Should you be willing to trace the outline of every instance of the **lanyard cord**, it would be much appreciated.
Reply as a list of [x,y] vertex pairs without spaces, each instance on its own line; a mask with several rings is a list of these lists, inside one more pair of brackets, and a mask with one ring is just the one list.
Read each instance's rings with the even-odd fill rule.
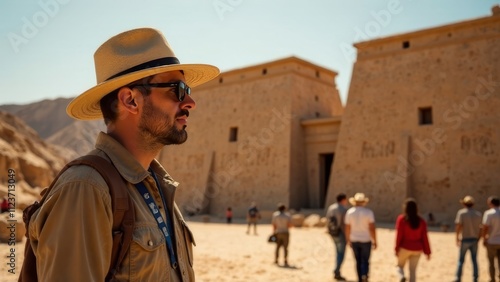
[[[143,182],[140,182],[135,185],[137,189],[143,198],[145,202],[149,208],[157,223],[159,228],[162,232],[166,240],[168,252],[170,257],[170,261],[172,268],[176,269],[178,265],[177,262],[173,245],[172,238],[172,229],[170,221],[164,221],[164,220],[157,206],[150,195],[146,187]],[[155,172],[150,171],[157,185],[158,189],[160,193],[167,217],[168,219],[169,212],[159,185],[159,183],[154,173]]]

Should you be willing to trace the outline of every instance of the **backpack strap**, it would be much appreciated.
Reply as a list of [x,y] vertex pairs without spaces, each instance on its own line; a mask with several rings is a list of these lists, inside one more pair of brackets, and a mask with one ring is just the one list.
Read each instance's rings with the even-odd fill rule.
[[112,254],[108,273],[106,277],[106,281],[111,280],[117,272],[128,250],[132,240],[132,236],[135,220],[135,212],[134,205],[129,196],[127,189],[122,188],[127,186],[125,181],[121,176],[113,164],[107,160],[97,155],[85,155],[71,162],[70,165],[86,165],[91,167],[98,171],[108,185],[112,202],[113,218],[113,225],[112,229],[113,243]]
[[112,254],[108,273],[105,280],[108,281],[112,279],[118,270],[130,246],[135,220],[135,212],[134,205],[128,194],[126,187],[127,183],[121,176],[113,164],[107,160],[97,155],[85,155],[74,160],[68,163],[61,169],[48,188],[41,192],[42,197],[40,201],[28,206],[23,212],[23,218],[26,228],[26,235],[27,239],[25,251],[25,257],[18,281],[37,281],[36,264],[36,258],[30,245],[29,232],[29,222],[33,213],[40,208],[45,201],[61,175],[69,168],[76,165],[84,165],[89,166],[96,170],[103,178],[108,186],[111,198],[113,215],[113,222],[112,233],[113,241]]
[[76,160],[73,160],[65,165],[58,173],[55,177],[51,183],[48,188],[43,189],[40,194],[43,197],[39,200],[41,201],[36,201],[25,209],[23,211],[23,222],[25,223],[26,229],[25,235],[28,240],[29,240],[29,222],[33,213],[40,208],[45,201],[50,192],[61,175],[69,168],[73,165]]

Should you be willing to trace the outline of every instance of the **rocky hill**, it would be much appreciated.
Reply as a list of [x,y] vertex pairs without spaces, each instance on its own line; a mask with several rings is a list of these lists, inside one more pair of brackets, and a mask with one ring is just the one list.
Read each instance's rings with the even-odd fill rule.
[[35,130],[41,138],[50,143],[67,149],[64,155],[69,159],[85,154],[94,148],[95,139],[99,131],[105,131],[105,127],[102,120],[94,121],[80,121],[70,118],[66,113],[66,106],[72,100],[69,98],[61,98],[53,100],[44,100],[39,102],[23,105],[0,105],[0,110],[8,112],[18,117]]
[[95,141],[97,136],[100,131],[106,131],[103,125],[103,121],[75,121],[51,135],[45,140],[49,143],[63,147],[71,150],[74,155],[71,155],[72,158],[83,155],[94,149]]
[[1,105],[0,110],[8,112],[22,119],[23,121],[37,132],[41,138],[46,139],[63,128],[71,124],[74,120],[69,117],[66,113],[66,107],[71,100],[70,98],[60,98],[53,100],[45,100],[24,105]]
[[9,178],[8,173],[11,169],[14,173],[16,202],[19,208],[23,208],[39,196],[40,189],[48,186],[57,173],[67,161],[62,155],[66,155],[67,151],[63,148],[59,148],[46,142],[40,137],[36,131],[31,128],[21,119],[11,114],[0,111],[0,197],[4,197],[7,193],[7,185]]

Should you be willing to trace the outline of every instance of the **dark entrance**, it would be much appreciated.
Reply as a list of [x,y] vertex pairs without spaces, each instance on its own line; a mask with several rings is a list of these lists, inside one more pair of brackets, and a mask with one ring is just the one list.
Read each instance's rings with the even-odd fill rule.
[[320,207],[318,208],[324,208],[327,194],[332,165],[333,165],[334,157],[334,153],[330,153],[326,154],[320,154],[320,179],[319,184],[320,184],[319,199]]

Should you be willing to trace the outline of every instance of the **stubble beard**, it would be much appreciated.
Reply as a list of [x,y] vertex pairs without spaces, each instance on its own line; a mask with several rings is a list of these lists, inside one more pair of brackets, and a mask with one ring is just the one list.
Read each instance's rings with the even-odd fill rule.
[[187,139],[187,131],[185,130],[186,126],[184,125],[181,129],[177,129],[175,123],[175,119],[173,120],[166,114],[156,107],[149,101],[147,101],[144,106],[144,111],[139,124],[139,128],[141,136],[145,142],[145,145],[153,149],[157,149],[167,145],[180,144],[184,143]]

